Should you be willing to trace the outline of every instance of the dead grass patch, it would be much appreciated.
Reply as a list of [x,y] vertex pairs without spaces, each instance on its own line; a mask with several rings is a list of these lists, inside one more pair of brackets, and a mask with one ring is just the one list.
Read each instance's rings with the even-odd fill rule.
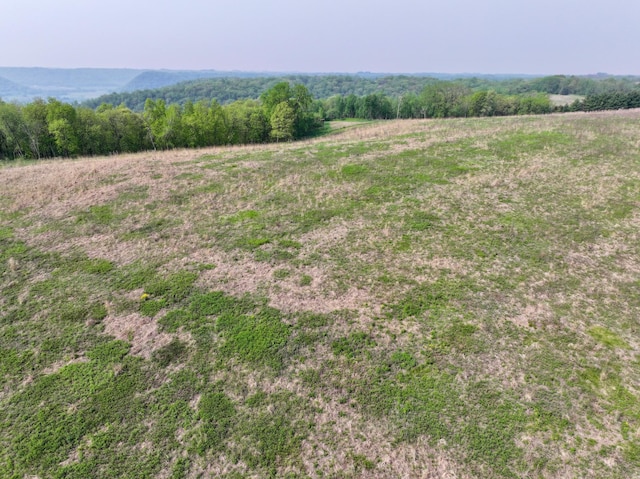
[[465,473],[465,468],[444,450],[429,445],[423,436],[413,443],[394,444],[392,429],[382,421],[374,423],[358,413],[348,404],[341,404],[336,401],[317,400],[317,406],[322,412],[317,413],[313,419],[317,429],[302,444],[302,459],[306,473],[315,478],[324,476],[337,477],[344,475],[353,477],[385,479],[390,478],[451,479],[472,477]]
[[[281,266],[253,260],[248,254],[238,253],[230,258],[226,254],[209,250],[199,250],[190,255],[189,260],[201,263],[212,264],[216,267],[200,274],[198,284],[206,289],[219,290],[235,296],[241,296],[248,293],[267,296],[271,306],[286,312],[303,311],[311,311],[319,313],[326,313],[341,309],[366,310],[378,311],[379,305],[372,305],[372,295],[366,291],[355,287],[344,290],[337,290],[331,287],[327,266],[299,266],[291,277],[275,282],[274,274]],[[312,277],[310,285],[301,285],[300,277],[304,275]]]
[[[170,343],[177,336],[159,331],[156,318],[145,317],[137,313],[132,313],[127,315],[118,316],[108,315],[103,321],[105,334],[111,335],[117,339],[128,342],[132,345],[130,353],[134,355],[140,356],[146,359],[150,359],[153,352]],[[180,339],[188,342],[192,342],[189,334],[185,333],[179,333]]]

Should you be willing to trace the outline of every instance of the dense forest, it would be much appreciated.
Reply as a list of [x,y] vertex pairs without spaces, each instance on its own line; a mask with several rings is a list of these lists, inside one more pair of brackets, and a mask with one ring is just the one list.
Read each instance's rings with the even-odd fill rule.
[[[141,90],[133,92],[108,94],[86,102],[82,105],[95,109],[102,104],[124,105],[134,111],[142,111],[147,99],[161,99],[169,104],[176,103],[183,105],[190,101],[194,102],[215,99],[222,105],[241,99],[257,99],[265,91],[282,81],[304,85],[315,99],[325,99],[336,95],[345,96],[354,95],[358,97],[379,93],[396,98],[410,93],[419,94],[426,86],[443,82],[432,77],[412,76],[391,76],[373,77],[338,75],[315,76],[307,75],[291,75],[282,77],[228,78],[203,79],[183,82],[170,86],[152,90]],[[489,77],[474,77],[460,78],[446,81],[460,88],[475,91],[487,91],[491,90],[504,95],[520,95],[540,93],[568,95],[572,94],[585,96],[613,92],[629,91],[638,87],[638,77],[584,77],[555,75],[538,78],[515,78],[497,79]]]
[[[124,103],[102,103],[96,107],[68,104],[55,99],[40,100],[24,105],[0,101],[0,159],[34,159],[86,155],[100,155],[148,150],[288,141],[312,135],[327,120],[354,118],[373,120],[392,119],[496,116],[549,113],[555,111],[589,111],[640,107],[640,87],[631,80],[614,79],[598,80],[586,78],[556,76],[526,80],[509,79],[498,83],[485,79],[468,79],[445,81],[415,77],[391,77],[368,79],[357,77],[309,77],[320,81],[311,83],[324,92],[317,99],[306,84],[280,80],[272,85],[273,79],[223,80],[217,83],[241,91],[243,86],[253,85],[255,98],[247,98],[225,103],[216,98],[196,99],[200,96],[194,93],[192,99],[169,102],[163,98],[147,97],[140,112]],[[549,93],[578,94],[594,91],[570,105],[554,107],[549,98]],[[380,91],[358,95],[352,92],[356,85],[363,85],[362,80],[374,82]],[[322,96],[337,90],[351,93]],[[269,84],[269,88],[259,91],[259,86]],[[385,88],[397,94],[384,93]],[[500,88],[487,88],[487,83]],[[198,82],[187,85],[204,85]]]

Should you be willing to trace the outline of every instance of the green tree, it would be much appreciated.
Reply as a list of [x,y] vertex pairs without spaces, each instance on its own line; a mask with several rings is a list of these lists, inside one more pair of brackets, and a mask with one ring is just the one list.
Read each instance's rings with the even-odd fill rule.
[[260,97],[261,102],[264,107],[266,116],[270,118],[276,107],[283,102],[289,102],[292,98],[292,91],[289,82],[283,81],[277,83],[263,93]]
[[424,116],[434,118],[440,118],[466,116],[466,111],[464,99],[470,92],[468,88],[461,84],[456,82],[438,82],[426,86],[420,94],[420,101],[424,106]]
[[[286,104],[293,113],[293,125],[292,138],[299,138],[305,136],[312,130],[315,125],[314,118],[310,110],[313,103],[313,98],[304,84],[297,84],[292,87],[288,82],[279,82],[262,94],[260,98],[264,109],[265,115],[272,127],[276,123],[282,123],[284,111],[281,105]],[[278,140],[284,138],[279,136],[285,132],[282,130],[271,136]],[[273,116],[279,108],[278,118],[273,119]],[[286,118],[291,113],[287,110]]]
[[345,117],[345,98],[340,95],[335,95],[325,100],[321,101],[324,114],[322,115],[325,119],[330,120],[340,119]]
[[108,144],[108,129],[96,111],[85,107],[81,107],[77,109],[77,115],[78,127],[77,131],[80,147],[80,154],[88,156],[101,155],[109,153]]
[[304,84],[295,84],[291,92],[292,95],[288,103],[292,107],[295,116],[294,127],[294,137],[299,138],[303,137],[309,133],[314,127],[314,119],[310,111],[310,108],[313,103],[313,98]]
[[30,152],[29,157],[39,159],[43,157],[54,157],[56,154],[56,148],[55,141],[48,128],[47,115],[48,117],[48,105],[41,99],[36,99],[31,103],[24,106],[22,110],[25,132],[29,139],[29,148]]
[[162,142],[165,148],[177,148],[187,146],[183,139],[182,108],[177,104],[171,104],[166,110],[166,118],[164,131],[162,133]]
[[71,123],[67,119],[59,118],[51,121],[48,126],[49,132],[53,135],[59,153],[64,156],[75,156],[79,151],[79,145],[76,131]]
[[13,159],[20,157],[26,156],[30,150],[29,147],[29,139],[24,118],[21,110],[19,106],[15,104],[0,102],[0,158],[6,158]]
[[254,108],[249,115],[249,130],[248,137],[249,143],[262,143],[268,141],[269,138],[270,126],[269,122],[262,109]]
[[73,156],[77,155],[80,149],[77,129],[78,125],[76,109],[71,105],[61,102],[55,99],[49,99],[47,106],[47,116],[46,118],[48,130],[54,140],[56,147],[58,153],[64,156]]
[[104,124],[105,128],[108,132],[106,136],[108,143],[109,153],[135,152],[153,148],[153,143],[149,133],[148,125],[140,115],[133,112],[123,105],[115,108],[111,105],[103,105],[98,110],[98,116]]
[[166,103],[163,99],[155,100],[147,98],[144,105],[143,117],[146,123],[149,133],[149,137],[154,149],[164,149],[165,146],[162,141],[163,139],[166,127]]
[[277,141],[288,141],[294,139],[294,134],[296,117],[294,109],[289,104],[287,101],[283,101],[275,107],[270,119],[271,129],[271,136]]
[[201,101],[195,104],[191,102],[187,102],[184,106],[183,110],[182,123],[184,131],[183,136],[186,146],[191,147],[198,147],[209,146],[207,135],[208,129],[208,118],[209,108],[206,102]]

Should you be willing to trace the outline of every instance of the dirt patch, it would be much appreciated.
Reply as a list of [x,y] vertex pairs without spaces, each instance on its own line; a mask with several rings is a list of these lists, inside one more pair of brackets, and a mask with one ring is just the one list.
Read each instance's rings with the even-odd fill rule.
[[[183,260],[216,266],[200,275],[199,285],[210,290],[219,290],[234,296],[241,296],[248,293],[263,295],[269,298],[271,306],[286,312],[307,311],[326,313],[341,309],[365,310],[375,314],[381,305],[372,304],[373,297],[368,290],[352,287],[342,290],[332,288],[327,270],[322,266],[299,266],[290,277],[279,281],[274,280],[274,274],[281,266],[253,260],[249,255],[239,253],[235,255],[226,254],[212,250],[198,250]],[[310,277],[309,284],[301,284],[301,278],[305,276]]]
[[126,316],[107,316],[103,321],[105,328],[104,332],[118,339],[131,343],[131,354],[141,356],[149,360],[153,352],[170,343],[175,336],[170,334],[159,331],[156,319],[142,316],[136,313],[133,313]]
[[550,307],[545,302],[536,302],[538,303],[528,304],[522,308],[518,314],[508,319],[515,324],[521,327],[529,328],[542,327],[552,319],[554,314]]

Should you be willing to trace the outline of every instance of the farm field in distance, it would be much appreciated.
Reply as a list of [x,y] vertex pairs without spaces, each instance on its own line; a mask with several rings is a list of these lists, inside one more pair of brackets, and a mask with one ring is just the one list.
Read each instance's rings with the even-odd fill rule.
[[628,478],[640,475],[640,109],[617,112],[441,120],[410,120],[341,124],[332,134],[304,142],[160,152],[75,160],[58,160],[0,167],[0,477],[13,478],[452,478]]

